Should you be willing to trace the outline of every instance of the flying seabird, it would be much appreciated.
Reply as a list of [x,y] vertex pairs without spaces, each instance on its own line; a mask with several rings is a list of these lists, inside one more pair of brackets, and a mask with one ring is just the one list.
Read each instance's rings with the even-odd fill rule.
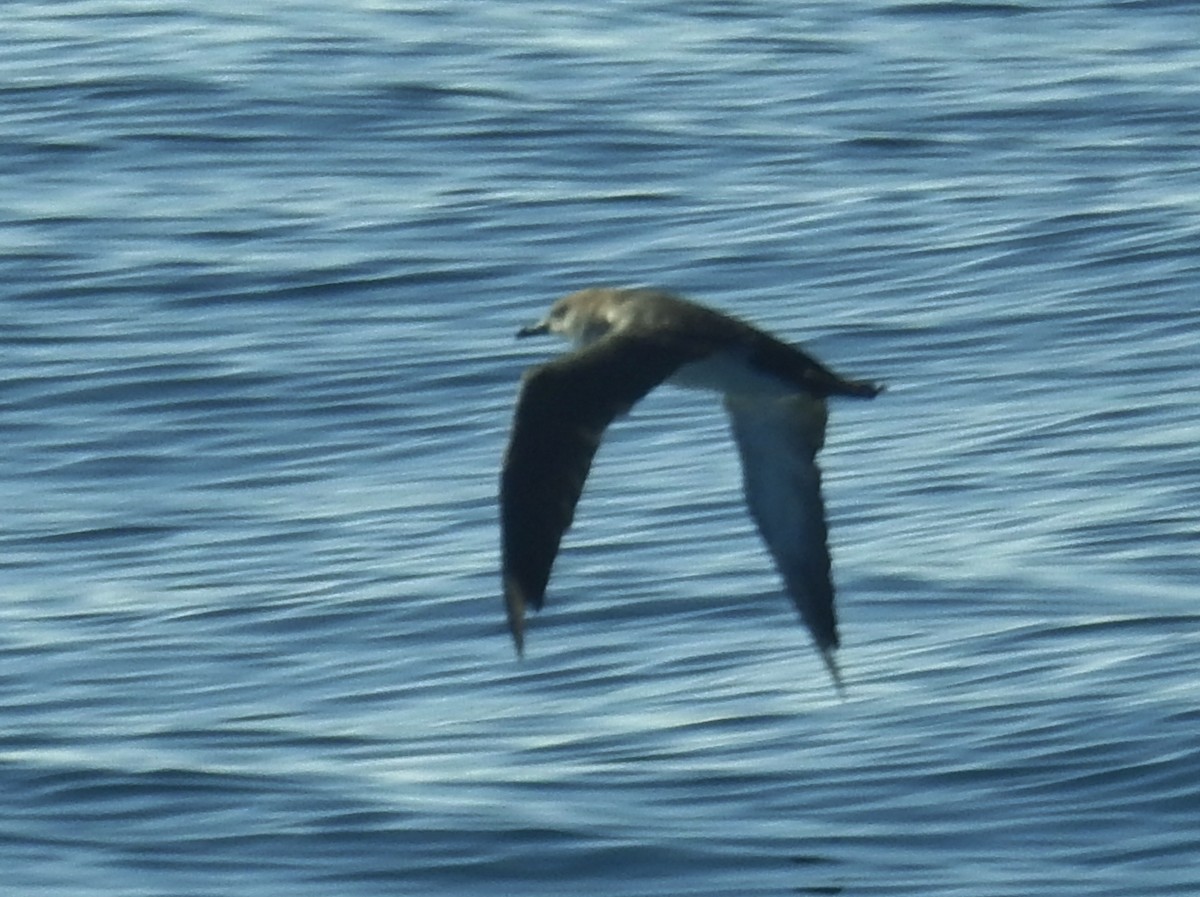
[[844,379],[803,351],[737,319],[667,292],[652,289],[599,287],[581,290],[557,300],[544,319],[517,332],[519,337],[556,333],[573,341],[577,350],[525,372],[500,482],[503,586],[508,622],[518,654],[523,654],[526,606],[539,610],[563,533],[570,527],[588,472],[606,427],[662,382],[721,393],[742,460],[744,492],[748,508],[778,568],[788,592],[839,690],[841,683],[833,652],[839,644],[819,470],[814,459],[824,443],[828,396],[873,398],[883,387],[870,382]]

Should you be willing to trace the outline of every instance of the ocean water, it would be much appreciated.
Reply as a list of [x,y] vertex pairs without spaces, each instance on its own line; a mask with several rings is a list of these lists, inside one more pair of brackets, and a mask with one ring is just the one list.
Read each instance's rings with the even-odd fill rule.
[[[68,0],[7,4],[0,62],[0,429],[0,861],[4,894],[145,897],[360,895],[1189,895],[1200,893],[1200,372],[1200,59],[1193,6],[1176,2],[701,2],[210,2]],[[889,384],[877,401],[836,404],[823,458],[848,694],[838,699],[780,587],[741,503],[738,461],[716,402],[664,387],[611,429],[557,564],[546,609],[531,621],[524,661],[514,658],[498,592],[497,474],[520,373],[558,348],[511,338],[558,294],[593,283],[645,283],[676,289],[802,343],[840,372]]]

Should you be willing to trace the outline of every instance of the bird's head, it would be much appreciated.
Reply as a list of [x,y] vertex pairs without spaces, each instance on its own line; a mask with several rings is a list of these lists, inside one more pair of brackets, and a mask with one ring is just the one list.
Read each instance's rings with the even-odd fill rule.
[[602,288],[593,288],[579,291],[568,295],[555,302],[546,316],[536,324],[524,327],[516,335],[522,337],[546,334],[555,334],[570,340],[578,346],[584,346],[605,335],[616,323],[614,317],[621,304],[615,291]]

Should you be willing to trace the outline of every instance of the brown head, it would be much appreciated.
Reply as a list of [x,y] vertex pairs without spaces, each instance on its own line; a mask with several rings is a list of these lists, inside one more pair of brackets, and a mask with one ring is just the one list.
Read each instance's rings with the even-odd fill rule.
[[546,334],[555,334],[571,340],[578,346],[584,346],[607,334],[620,320],[620,310],[626,299],[623,291],[609,288],[589,288],[572,293],[556,301],[546,316],[537,323],[518,330],[517,337],[524,337]]

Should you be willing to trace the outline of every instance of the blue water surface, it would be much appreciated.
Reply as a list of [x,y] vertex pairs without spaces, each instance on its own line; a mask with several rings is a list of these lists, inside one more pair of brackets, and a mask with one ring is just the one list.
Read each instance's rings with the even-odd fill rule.
[[[1200,373],[1200,56],[1193,6],[1175,2],[663,2],[141,2],[8,3],[0,62],[0,430],[0,714],[0,866],[5,894],[108,897],[372,895],[1196,895],[1200,844]],[[803,344],[839,371],[889,384],[877,401],[836,404],[823,458],[848,692],[840,701],[799,625],[742,505],[737,457],[714,400],[664,387],[611,429],[558,562],[545,610],[531,621],[525,660],[514,658],[498,593],[497,475],[520,373],[559,348],[511,338],[558,294],[593,283],[648,283],[681,291]]]

